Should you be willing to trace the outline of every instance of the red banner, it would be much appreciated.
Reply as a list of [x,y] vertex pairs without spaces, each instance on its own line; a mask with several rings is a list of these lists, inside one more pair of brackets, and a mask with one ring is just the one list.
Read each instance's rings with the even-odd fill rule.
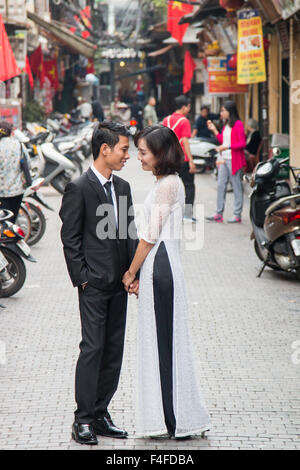
[[168,18],[167,29],[170,33],[172,37],[178,41],[181,46],[182,44],[183,37],[189,25],[190,24],[184,24],[180,25],[178,24],[181,18],[187,14],[193,12],[193,5],[185,4],[178,1],[169,1],[168,8]]
[[21,74],[21,71],[18,66],[15,59],[4,25],[1,14],[0,15],[0,81],[5,81],[10,79]]
[[39,78],[40,82],[40,88],[43,88],[45,77],[44,62],[42,50],[41,45],[33,52],[29,59],[31,69],[34,74]]
[[28,76],[29,83],[31,88],[33,89],[34,87],[34,81],[30,65],[29,60],[27,54],[26,57],[26,64],[24,69],[23,70]]
[[191,84],[194,73],[196,66],[196,65],[189,51],[185,52],[184,64],[184,68],[183,87],[183,93],[185,94],[189,92],[191,88]]
[[57,90],[59,86],[58,71],[57,64],[57,60],[55,59],[51,59],[53,60],[48,60],[44,62],[45,75],[49,80],[51,84],[55,91]]

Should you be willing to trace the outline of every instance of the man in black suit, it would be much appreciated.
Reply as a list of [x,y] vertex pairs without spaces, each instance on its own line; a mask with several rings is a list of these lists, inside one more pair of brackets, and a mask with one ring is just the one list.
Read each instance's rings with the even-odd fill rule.
[[[108,411],[108,406],[117,388],[118,384],[123,354],[127,304],[127,292],[123,289],[122,278],[129,267],[138,243],[132,208],[132,200],[130,186],[126,181],[112,174],[113,170],[121,170],[129,158],[129,133],[126,127],[116,123],[106,121],[96,125],[92,139],[93,163],[86,173],[67,185],[63,198],[60,214],[63,223],[61,233],[67,267],[73,286],[78,287],[82,332],[82,340],[80,344],[80,354],[76,368],[75,389],[75,397],[77,404],[72,432],[73,440],[83,444],[98,444],[96,434],[112,437],[127,438],[127,432],[116,427],[113,423]],[[131,287],[130,293],[138,293],[138,280]]]

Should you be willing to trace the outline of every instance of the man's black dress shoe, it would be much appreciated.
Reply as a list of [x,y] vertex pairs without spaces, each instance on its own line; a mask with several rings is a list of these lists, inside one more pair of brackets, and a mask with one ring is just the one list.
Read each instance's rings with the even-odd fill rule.
[[97,437],[93,428],[92,425],[88,424],[82,424],[75,422],[74,421],[72,428],[72,437],[77,443],[89,445],[97,445],[98,443]]
[[105,416],[101,418],[97,418],[93,424],[93,428],[94,428],[96,434],[108,437],[117,438],[126,438],[128,437],[128,433],[124,430],[122,430],[116,427],[113,422],[110,416],[108,415]]

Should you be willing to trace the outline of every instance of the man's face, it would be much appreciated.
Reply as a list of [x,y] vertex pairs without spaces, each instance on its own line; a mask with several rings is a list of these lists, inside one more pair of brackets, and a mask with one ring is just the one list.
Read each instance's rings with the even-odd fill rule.
[[119,136],[119,141],[112,149],[106,144],[103,145],[103,152],[106,164],[109,169],[113,171],[113,170],[120,171],[125,165],[127,161],[130,157],[128,153],[129,147],[129,138],[124,136]]
[[185,116],[187,116],[189,113],[191,109],[191,104],[186,105],[188,106],[183,106],[182,110],[182,114]]
[[201,112],[201,116],[206,119],[208,118],[208,113],[209,115],[208,109],[204,108]]

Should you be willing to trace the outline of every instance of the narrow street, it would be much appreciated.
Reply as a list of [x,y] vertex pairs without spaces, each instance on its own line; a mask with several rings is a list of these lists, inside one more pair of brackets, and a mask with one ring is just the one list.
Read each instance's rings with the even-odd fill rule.
[[[202,250],[183,252],[190,312],[190,323],[202,389],[211,417],[211,430],[205,439],[195,438],[184,442],[135,439],[135,405],[134,398],[137,301],[132,297],[129,302],[126,343],[123,366],[119,388],[109,408],[116,425],[127,428],[130,438],[126,440],[100,439],[97,449],[299,449],[300,402],[299,398],[300,366],[292,362],[293,343],[300,340],[299,321],[300,288],[296,278],[267,269],[261,279],[256,278],[260,265],[250,240],[249,203],[246,197],[243,225],[234,226],[205,223],[205,242]],[[74,370],[77,359],[80,330],[77,295],[70,282],[65,266],[60,239],[60,220],[58,216],[61,196],[50,187],[42,190],[49,204],[56,208],[54,213],[47,211],[48,223],[46,235],[31,252],[38,264],[26,263],[28,275],[24,288],[14,297],[0,300],[7,309],[0,309],[1,341],[5,342],[7,363],[0,366],[0,449],[87,449],[70,440],[74,406]],[[131,159],[120,175],[131,182],[135,204],[141,203],[153,181],[152,175],[142,172],[133,149]],[[216,197],[216,179],[208,174],[196,176],[197,203],[204,204],[206,216],[214,212]],[[231,216],[232,194],[228,194],[225,220]]]

